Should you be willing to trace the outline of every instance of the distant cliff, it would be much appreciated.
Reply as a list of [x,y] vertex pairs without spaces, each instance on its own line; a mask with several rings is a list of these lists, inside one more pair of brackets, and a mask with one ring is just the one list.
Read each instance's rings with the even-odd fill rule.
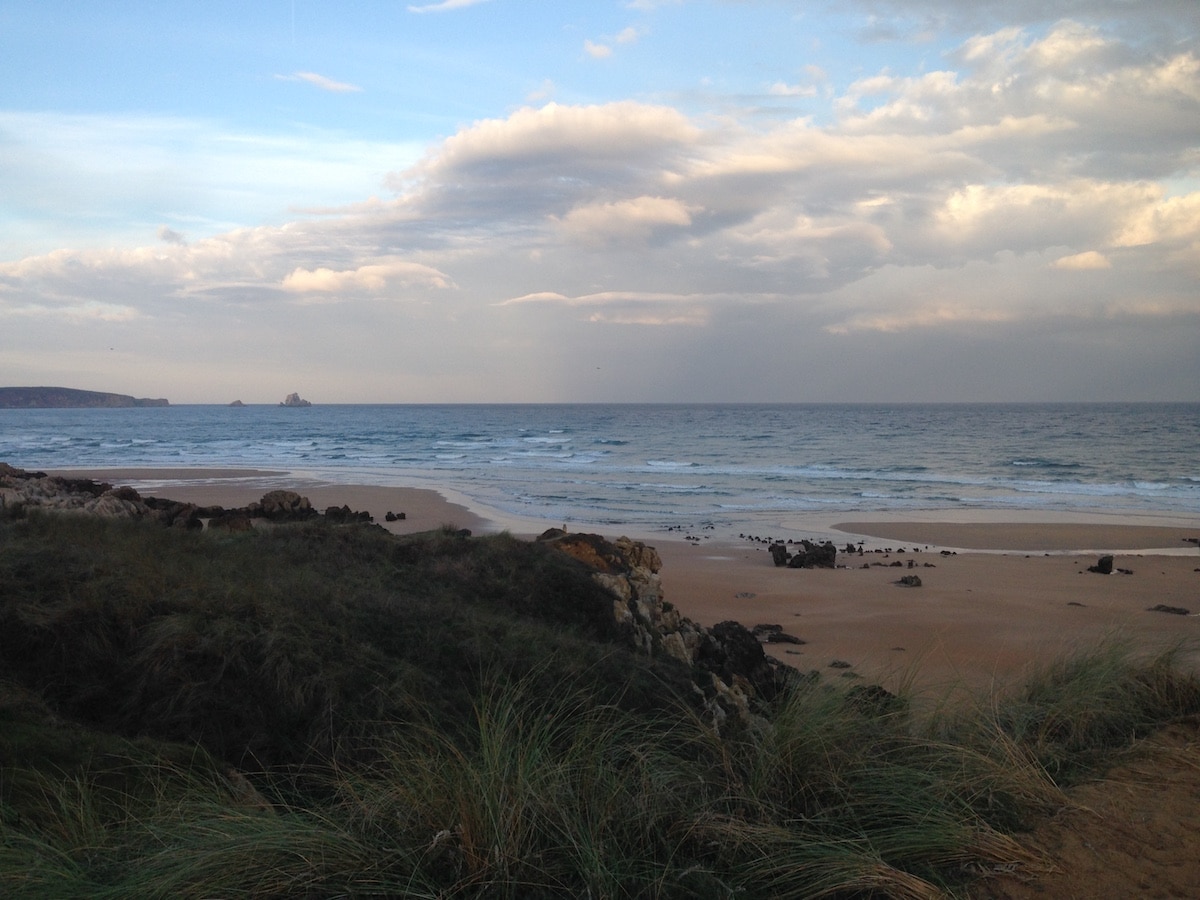
[[128,395],[55,387],[0,387],[0,408],[106,408],[129,407],[159,407],[170,405],[167,399],[136,398]]

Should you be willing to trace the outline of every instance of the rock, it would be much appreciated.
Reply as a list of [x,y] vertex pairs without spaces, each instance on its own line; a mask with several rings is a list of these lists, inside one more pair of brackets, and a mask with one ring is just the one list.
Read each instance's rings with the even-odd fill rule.
[[367,511],[352,511],[347,504],[340,507],[333,506],[327,507],[324,513],[326,520],[338,524],[363,523],[370,523],[373,519]]
[[1180,607],[1174,607],[1162,604],[1159,604],[1155,606],[1148,608],[1147,611],[1152,611],[1185,616],[1190,615],[1190,611],[1188,609]]
[[1114,557],[1110,555],[1100,557],[1096,565],[1088,567],[1087,571],[1107,575],[1113,572]]
[[790,555],[785,545],[781,543],[774,543],[768,549],[776,567],[783,567],[788,565]]
[[911,587],[918,587],[922,586],[922,581],[920,577],[916,575],[909,575],[902,577],[895,583],[902,586]]
[[301,398],[298,393],[292,392],[278,405],[288,407],[309,407],[313,404],[309,401]]
[[295,492],[284,490],[275,490],[267,493],[258,501],[247,507],[248,514],[252,516],[260,516],[272,521],[296,521],[314,517],[319,513],[312,508],[309,500]]
[[818,545],[804,539],[800,543],[802,549],[789,559],[786,565],[790,568],[835,568],[837,548],[830,540]]
[[754,626],[751,631],[755,638],[763,643],[785,643],[801,645],[807,642],[784,632],[782,626],[777,624],[760,624]]
[[717,730],[734,722],[743,726],[755,721],[755,705],[773,699],[783,687],[799,676],[795,670],[763,652],[759,637],[738,622],[723,622],[708,630],[683,617],[674,606],[664,600],[659,573],[662,563],[656,549],[623,536],[612,542],[597,534],[571,533],[556,528],[547,530],[538,538],[593,569],[593,579],[613,595],[613,617],[636,649],[649,655],[663,655],[677,660],[692,670],[694,687],[704,699],[704,713]]
[[385,515],[385,522],[391,522],[406,520],[406,512],[395,513],[389,510]]

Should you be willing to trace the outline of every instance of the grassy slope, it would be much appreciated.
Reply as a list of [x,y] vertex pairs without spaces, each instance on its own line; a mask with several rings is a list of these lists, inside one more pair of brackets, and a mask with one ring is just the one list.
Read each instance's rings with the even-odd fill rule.
[[1200,689],[1165,657],[1141,663],[1123,648],[1107,647],[1048,671],[1006,702],[917,719],[903,699],[818,683],[800,687],[779,702],[761,728],[718,738],[693,711],[689,674],[681,666],[629,653],[611,616],[612,600],[579,564],[548,548],[502,536],[468,540],[448,531],[398,539],[374,529],[307,524],[236,534],[199,534],[90,518],[30,516],[0,523],[0,892],[13,896],[732,896],[936,896],[962,882],[968,867],[1022,856],[1005,833],[1059,801],[1059,783],[1086,775],[1158,723],[1200,711]]

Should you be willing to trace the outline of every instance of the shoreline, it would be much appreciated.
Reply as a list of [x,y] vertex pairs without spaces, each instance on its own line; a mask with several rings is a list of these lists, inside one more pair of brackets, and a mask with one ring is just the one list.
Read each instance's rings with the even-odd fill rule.
[[[571,522],[570,531],[597,531],[612,539],[623,534],[656,547],[664,563],[660,575],[665,598],[685,616],[706,627],[731,618],[747,626],[777,624],[804,644],[765,644],[766,652],[803,671],[818,670],[828,677],[864,678],[894,690],[908,684],[941,692],[1014,683],[1033,666],[1116,637],[1151,651],[1180,645],[1185,663],[1200,667],[1200,548],[1181,539],[1200,536],[1200,517],[1048,513],[1034,511],[930,510],[872,516],[827,514],[797,523],[796,532],[837,544],[839,569],[803,570],[774,567],[764,542],[589,526]],[[50,473],[130,485],[143,494],[206,504],[245,505],[270,490],[288,489],[308,497],[316,509],[344,505],[370,512],[382,526],[399,535],[452,525],[484,533],[504,531],[530,538],[559,523],[519,519],[475,506],[466,497],[426,488],[346,484],[300,473],[247,469],[69,469]],[[1086,571],[1100,554],[1116,556],[1116,566],[1134,574],[1100,575]],[[898,578],[916,573],[920,587],[899,587]],[[1189,610],[1186,615],[1151,611],[1158,605]],[[384,523],[387,511],[405,512],[405,520]],[[862,539],[863,555],[840,552]]]

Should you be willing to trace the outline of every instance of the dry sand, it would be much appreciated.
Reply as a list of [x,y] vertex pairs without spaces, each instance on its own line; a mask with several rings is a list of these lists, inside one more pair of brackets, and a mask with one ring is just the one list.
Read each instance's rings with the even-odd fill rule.
[[[839,554],[839,570],[797,570],[775,567],[764,545],[748,542],[689,541],[640,535],[661,552],[664,594],[683,614],[705,626],[732,619],[747,625],[778,624],[805,644],[768,644],[768,651],[797,668],[869,679],[893,688],[908,680],[934,690],[1013,683],[1031,666],[1116,635],[1152,650],[1181,642],[1200,647],[1200,549],[1182,539],[1200,536],[1200,522],[1127,525],[1119,518],[1071,523],[1059,515],[1021,523],[1011,511],[990,522],[900,521],[858,522],[828,526],[850,543],[862,536],[897,542],[891,553]],[[288,488],[305,495],[319,509],[334,505],[369,511],[382,525],[386,511],[404,512],[407,518],[384,526],[400,534],[451,525],[484,531],[507,527],[515,533],[532,535],[555,523],[497,522],[433,491],[410,488],[346,485],[284,473],[241,470],[127,470],[62,473],[132,485],[144,494],[230,506],[245,505],[271,489]],[[1117,566],[1134,574],[1099,575],[1087,571],[1099,552],[1115,553]],[[1189,616],[1147,610],[1159,604],[1189,610]],[[919,575],[920,588],[895,584],[903,575]],[[953,555],[940,555],[938,547],[964,548]],[[1200,652],[1190,649],[1188,658],[1200,665]],[[849,668],[832,668],[834,661],[851,664]],[[1171,550],[1173,555],[1146,552],[1153,549]]]

